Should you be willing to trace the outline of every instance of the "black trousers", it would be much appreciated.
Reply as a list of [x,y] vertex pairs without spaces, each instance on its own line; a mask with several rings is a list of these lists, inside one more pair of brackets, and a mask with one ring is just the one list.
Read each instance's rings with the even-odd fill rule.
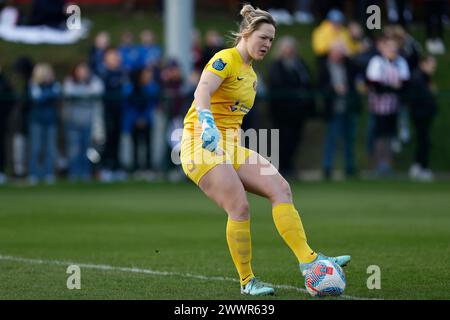
[[[0,117],[0,172],[5,172],[6,166],[6,143],[8,124],[8,119],[10,114],[9,110],[1,110]],[[2,108],[6,109],[5,107]]]
[[[147,170],[151,168],[151,127],[147,124],[141,127],[135,126],[132,133],[133,139],[134,153],[133,158],[134,156],[134,166],[133,170]],[[144,163],[140,163],[140,153],[139,151],[142,146],[144,146],[145,151],[145,159]]]
[[422,117],[413,116],[412,120],[414,124],[416,134],[416,138],[415,159],[416,163],[420,164],[422,168],[428,168],[429,164],[429,156],[431,148],[431,141],[430,136],[432,123],[434,116],[420,116]]
[[119,148],[121,125],[121,110],[119,106],[105,104],[104,113],[104,117],[106,136],[106,140],[102,158],[102,168],[110,170],[119,170]]
[[294,158],[298,147],[301,143],[306,117],[300,112],[289,112],[289,110],[285,113],[278,112],[282,110],[282,109],[278,107],[276,112],[272,112],[272,121],[274,129],[279,129],[279,171],[284,175],[289,176],[294,173],[295,165]]

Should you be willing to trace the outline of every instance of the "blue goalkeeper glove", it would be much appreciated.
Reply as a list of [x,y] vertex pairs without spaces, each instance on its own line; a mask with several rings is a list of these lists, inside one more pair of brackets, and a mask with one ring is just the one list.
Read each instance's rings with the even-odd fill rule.
[[213,115],[209,109],[203,109],[198,112],[198,117],[202,127],[202,131],[201,138],[203,143],[202,146],[203,148],[213,152],[216,150],[220,138],[220,134],[215,124]]

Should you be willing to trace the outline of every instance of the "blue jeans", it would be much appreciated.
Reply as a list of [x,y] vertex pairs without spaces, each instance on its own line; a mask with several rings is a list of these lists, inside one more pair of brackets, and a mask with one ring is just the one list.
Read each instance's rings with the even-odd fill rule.
[[29,158],[29,176],[35,179],[40,179],[44,178],[54,180],[55,170],[55,162],[57,154],[57,135],[56,112],[53,108],[44,108],[42,109],[31,109],[29,116],[29,141],[30,145]]
[[66,128],[66,144],[68,160],[69,179],[78,179],[89,180],[91,177],[91,164],[87,156],[87,151],[90,145],[91,141],[91,126],[79,126],[72,124],[68,124]]
[[323,168],[325,172],[331,172],[333,166],[337,141],[339,137],[343,137],[344,147],[344,152],[345,168],[346,174],[353,174],[355,169],[355,156],[354,152],[357,118],[355,114],[349,113],[339,113],[332,116],[328,123],[328,126],[325,140],[323,162]]

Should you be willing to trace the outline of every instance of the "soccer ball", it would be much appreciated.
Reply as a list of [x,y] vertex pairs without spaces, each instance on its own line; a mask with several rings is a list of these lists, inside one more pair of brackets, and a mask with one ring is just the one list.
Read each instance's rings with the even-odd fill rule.
[[331,261],[325,260],[321,260],[314,263],[308,270],[305,276],[305,285],[308,292],[313,296],[338,296],[342,294],[346,286],[346,278],[344,272],[340,266],[335,263]]

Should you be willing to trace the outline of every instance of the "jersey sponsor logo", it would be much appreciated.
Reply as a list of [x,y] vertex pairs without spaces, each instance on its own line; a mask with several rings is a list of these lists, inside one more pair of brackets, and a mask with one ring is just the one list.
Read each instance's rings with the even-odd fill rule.
[[240,108],[239,108],[241,112],[245,113],[246,115],[250,110],[251,109],[244,104],[241,104]]
[[245,78],[237,76],[237,80],[240,81],[244,79]]
[[219,71],[222,71],[225,67],[228,64],[226,63],[220,58],[216,60],[215,60],[212,65],[213,68]]
[[245,104],[240,102],[240,100],[237,100],[234,105],[233,105],[229,107],[231,112],[234,112],[238,110],[246,114],[250,111],[251,108],[247,107]]

